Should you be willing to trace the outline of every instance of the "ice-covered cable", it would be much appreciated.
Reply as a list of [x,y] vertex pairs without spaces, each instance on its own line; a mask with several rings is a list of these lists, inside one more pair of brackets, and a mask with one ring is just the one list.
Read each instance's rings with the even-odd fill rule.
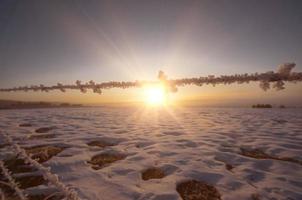
[[3,192],[0,187],[0,200],[5,200],[5,197]]
[[127,82],[121,81],[111,81],[107,82],[97,83],[92,80],[86,83],[83,83],[79,80],[74,84],[65,85],[61,83],[51,86],[44,86],[43,84],[37,85],[19,87],[9,88],[4,88],[0,89],[0,92],[25,91],[37,91],[48,92],[53,90],[57,90],[62,92],[66,92],[66,90],[79,90],[83,93],[85,93],[90,89],[95,93],[102,94],[102,90],[106,89],[117,88],[125,89],[128,88],[141,87],[147,84],[152,84],[161,83],[167,88],[167,92],[177,92],[179,86],[193,85],[200,86],[209,84],[214,86],[218,84],[224,84],[226,85],[236,83],[240,84],[244,83],[255,82],[260,82],[259,86],[265,91],[271,88],[271,84],[273,89],[280,90],[284,89],[285,82],[292,82],[294,83],[302,81],[302,72],[292,72],[292,69],[297,65],[294,63],[286,63],[279,66],[276,72],[270,71],[263,73],[243,74],[227,75],[215,76],[211,75],[204,77],[191,78],[173,79],[168,79],[165,73],[162,71],[159,72],[157,81],[131,81]]
[[14,142],[8,134],[2,133],[2,134],[6,139],[9,144],[15,149],[16,153],[17,154],[21,157],[27,162],[38,169],[38,170],[42,172],[43,176],[54,185],[61,191],[62,191],[65,196],[66,196],[68,200],[80,200],[80,198],[78,196],[76,191],[68,187],[60,181],[57,175],[51,173],[50,169],[44,166],[35,160],[30,157],[25,151],[25,150],[20,147],[19,145]]
[[21,189],[20,189],[18,185],[12,177],[10,172],[9,171],[5,166],[3,162],[0,159],[0,168],[2,172],[2,173],[4,176],[8,181],[10,186],[16,193],[21,200],[27,200],[26,196],[25,195]]

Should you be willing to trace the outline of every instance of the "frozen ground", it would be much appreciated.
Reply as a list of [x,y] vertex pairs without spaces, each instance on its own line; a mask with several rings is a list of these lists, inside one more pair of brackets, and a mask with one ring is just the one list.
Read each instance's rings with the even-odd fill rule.
[[[216,187],[223,200],[259,199],[302,200],[302,109],[263,109],[199,108],[195,107],[177,108],[168,110],[157,108],[150,109],[136,108],[99,107],[93,108],[18,110],[0,111],[0,131],[7,133],[23,148],[31,146],[48,144],[65,147],[63,151],[42,164],[51,167],[51,172],[58,175],[60,180],[67,185],[75,189],[81,199],[98,200],[181,200],[176,188],[180,182],[193,179],[205,182]],[[108,152],[123,155],[122,159],[95,170],[90,162],[93,156]],[[157,167],[165,173],[164,178],[143,180],[141,172],[151,167]],[[11,153],[9,147],[0,148],[0,159],[4,159]],[[53,129],[41,131],[43,133],[36,133],[37,128],[52,127]],[[97,141],[101,143],[106,147],[87,145]],[[25,189],[25,192],[39,190],[40,186]],[[25,123],[29,123],[30,127],[19,127]],[[4,139],[0,136],[0,141],[4,144]]]

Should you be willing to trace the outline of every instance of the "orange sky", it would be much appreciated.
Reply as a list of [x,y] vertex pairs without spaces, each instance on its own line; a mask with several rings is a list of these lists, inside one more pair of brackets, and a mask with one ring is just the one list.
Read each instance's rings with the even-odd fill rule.
[[[224,75],[276,71],[278,65],[288,62],[295,62],[296,66],[293,71],[302,72],[302,28],[301,24],[302,14],[300,1],[238,1],[231,3],[209,0],[193,1],[99,1],[80,1],[76,2],[62,1],[34,1],[30,3],[23,1],[0,1],[0,25],[1,29],[0,40],[0,88],[6,88],[44,84],[48,86],[55,85],[59,82],[65,84],[73,84],[77,80],[84,82],[92,80],[96,82],[117,81],[156,80],[157,71],[162,70],[172,79],[213,75]],[[209,86],[198,87],[192,86],[180,88],[178,93],[170,95],[174,102],[191,100],[202,105],[248,105],[256,103],[266,103],[292,105],[301,105],[302,99],[301,91],[302,85],[287,84],[285,90],[277,92],[273,90],[265,92],[258,87],[258,82],[249,85]],[[91,93],[83,94],[79,92],[19,93],[0,93],[0,99],[7,99],[29,101],[51,101],[96,104],[112,102],[135,102],[144,100],[141,89],[130,89],[124,90],[112,89],[101,95]]]
[[[256,103],[269,103],[277,105],[283,104],[286,105],[301,105],[302,96],[301,89],[301,84],[286,83],[286,90],[276,91],[271,89],[266,92],[259,88],[258,83],[252,83],[250,84],[234,84],[230,85],[204,86],[200,87],[194,86],[180,87],[178,93],[169,93],[169,102],[173,104],[178,104],[189,101],[189,104],[194,104],[210,106],[249,106]],[[79,103],[97,105],[95,104],[112,103],[123,103],[127,102],[131,103],[138,102],[144,102],[146,98],[144,94],[143,88],[139,88],[135,89],[125,89],[127,90],[118,89],[104,90],[102,95],[96,94],[89,91],[85,94],[81,93],[78,91],[68,91],[65,93],[55,91],[47,93],[37,92],[22,92],[0,93],[0,99],[4,99],[28,101],[40,101],[63,102]]]

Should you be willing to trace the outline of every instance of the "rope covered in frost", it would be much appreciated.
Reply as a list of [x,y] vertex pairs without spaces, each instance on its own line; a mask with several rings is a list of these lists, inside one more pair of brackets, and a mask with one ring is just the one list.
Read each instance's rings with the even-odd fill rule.
[[[8,181],[11,188],[14,189],[14,190],[18,196],[21,200],[27,200],[25,193],[24,195],[22,189],[20,189],[18,185],[12,177],[10,171],[5,167],[3,162],[2,161],[1,159],[0,161],[0,167],[4,176]],[[1,197],[2,199],[4,195],[1,190],[0,194],[1,192]]]
[[211,75],[203,77],[190,78],[172,79],[168,79],[163,71],[159,71],[157,81],[113,81],[97,83],[92,80],[86,83],[82,83],[79,79],[73,84],[66,84],[58,83],[52,86],[46,86],[42,84],[36,85],[15,87],[9,88],[0,88],[0,92],[12,92],[25,91],[23,92],[31,91],[38,92],[36,91],[47,92],[55,90],[63,92],[66,92],[66,90],[78,90],[85,94],[89,89],[95,93],[102,94],[102,90],[106,89],[117,88],[125,89],[130,88],[138,88],[147,85],[157,84],[161,84],[166,87],[167,92],[177,92],[178,87],[190,85],[200,86],[209,84],[214,86],[218,84],[223,84],[228,85],[234,83],[240,84],[244,83],[255,82],[260,82],[259,87],[265,91],[271,88],[271,84],[274,89],[279,90],[285,89],[285,82],[290,82],[294,83],[302,81],[302,72],[292,72],[292,69],[297,65],[294,63],[285,63],[278,66],[278,68],[275,72],[271,71],[260,73],[247,74],[247,73],[242,74],[226,75],[217,76]]
[[68,187],[63,183],[59,180],[58,175],[51,173],[50,168],[48,168],[44,166],[35,160],[30,157],[25,151],[25,150],[21,148],[18,144],[16,144],[8,134],[2,133],[2,134],[6,139],[9,144],[13,147],[18,155],[24,159],[25,159],[25,161],[35,167],[40,171],[42,172],[43,176],[60,190],[65,195],[67,199],[72,200],[81,200],[78,196],[76,191],[73,189]]
[[5,197],[3,192],[0,187],[0,200],[5,200]]

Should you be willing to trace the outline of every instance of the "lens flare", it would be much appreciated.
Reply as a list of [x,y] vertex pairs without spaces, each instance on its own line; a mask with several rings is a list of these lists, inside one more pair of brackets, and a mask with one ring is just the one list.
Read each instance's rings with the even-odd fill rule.
[[167,95],[165,89],[162,85],[148,85],[150,86],[146,86],[142,89],[144,90],[144,94],[145,100],[144,98],[145,103],[151,106],[156,106],[165,105],[167,102]]

